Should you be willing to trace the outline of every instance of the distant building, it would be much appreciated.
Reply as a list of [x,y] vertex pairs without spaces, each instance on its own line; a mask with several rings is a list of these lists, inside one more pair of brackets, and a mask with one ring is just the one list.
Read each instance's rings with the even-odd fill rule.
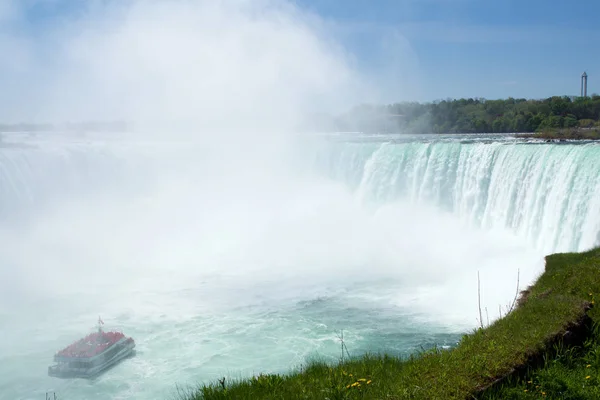
[[581,77],[581,96],[583,97],[587,97],[587,73],[584,71]]

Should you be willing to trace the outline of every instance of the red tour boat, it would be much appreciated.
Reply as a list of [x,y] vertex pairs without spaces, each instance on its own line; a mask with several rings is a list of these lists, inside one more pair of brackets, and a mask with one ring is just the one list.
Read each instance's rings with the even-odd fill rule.
[[135,351],[135,343],[133,339],[125,337],[124,333],[111,331],[107,332],[102,330],[103,321],[99,317],[98,324],[98,331],[90,334],[83,338],[71,344],[54,355],[54,360],[57,364],[48,367],[48,375],[53,377],[64,378],[93,378],[101,372],[115,365],[123,359],[134,355]]

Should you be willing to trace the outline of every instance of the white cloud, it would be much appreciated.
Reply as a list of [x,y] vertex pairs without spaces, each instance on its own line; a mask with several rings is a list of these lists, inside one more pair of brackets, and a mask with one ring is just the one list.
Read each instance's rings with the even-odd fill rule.
[[572,29],[568,31],[558,30],[552,25],[539,25],[516,26],[508,24],[491,26],[471,23],[457,23],[450,21],[416,21],[399,24],[396,28],[412,40],[448,43],[459,43],[476,44],[513,43],[539,45],[543,45],[572,42],[574,37],[600,38],[598,31],[587,29],[589,28]]

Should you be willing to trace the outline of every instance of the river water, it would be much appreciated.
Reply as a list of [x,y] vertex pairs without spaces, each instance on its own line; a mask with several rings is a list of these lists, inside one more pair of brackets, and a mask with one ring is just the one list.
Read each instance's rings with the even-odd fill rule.
[[[433,345],[451,346],[478,324],[477,277],[480,273],[485,323],[493,321],[514,297],[518,275],[521,290],[543,270],[543,256],[551,252],[583,250],[597,244],[600,227],[600,147],[592,143],[547,144],[517,139],[509,135],[466,135],[410,136],[345,134],[304,136],[281,148],[223,146],[209,151],[191,141],[143,140],[112,135],[79,136],[5,134],[0,144],[0,400],[41,399],[48,390],[63,399],[129,399],[172,398],[177,387],[213,382],[219,377],[241,378],[264,372],[288,372],[315,358],[335,362],[340,356],[340,330],[351,356],[376,351],[402,356]],[[110,329],[118,329],[137,340],[137,354],[93,380],[62,380],[46,376],[54,352],[93,330],[99,315]]]

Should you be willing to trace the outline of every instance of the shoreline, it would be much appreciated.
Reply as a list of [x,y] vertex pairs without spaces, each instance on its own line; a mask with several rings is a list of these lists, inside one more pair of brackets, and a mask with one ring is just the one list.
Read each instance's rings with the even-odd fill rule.
[[540,131],[541,132],[523,133],[518,133],[517,136],[522,138],[545,139],[548,141],[555,141],[577,140],[596,141],[600,140],[600,127],[595,127],[593,128],[564,128]]
[[360,357],[343,360],[334,365],[316,362],[288,374],[260,374],[252,378],[229,382],[224,378],[181,395],[184,400],[296,398],[324,398],[455,399],[478,398],[491,400],[500,398],[527,399],[533,396],[559,395],[558,389],[577,391],[583,382],[588,393],[600,393],[600,357],[595,357],[600,351],[600,313],[594,308],[595,296],[600,293],[600,247],[585,252],[553,254],[545,257],[546,263],[544,271],[532,285],[517,294],[512,310],[489,326],[477,328],[471,333],[464,335],[458,344],[450,349],[434,348],[402,359],[384,355],[366,354]]

